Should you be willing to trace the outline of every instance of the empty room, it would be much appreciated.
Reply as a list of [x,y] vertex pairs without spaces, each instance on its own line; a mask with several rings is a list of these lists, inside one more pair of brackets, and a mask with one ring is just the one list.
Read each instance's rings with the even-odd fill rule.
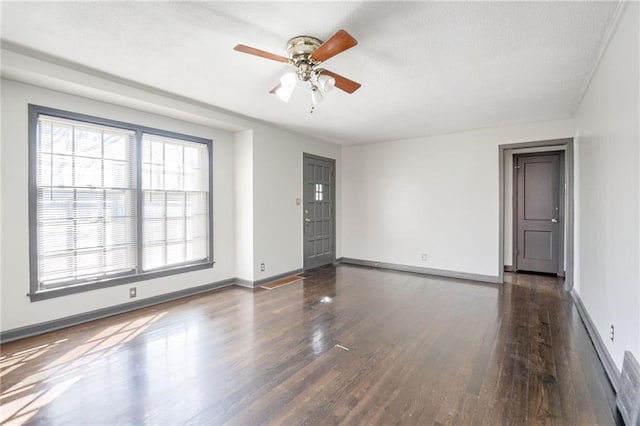
[[515,2],[344,1],[330,2],[1,1],[0,286],[0,423],[59,425],[297,425],[470,425],[640,425],[640,3],[629,1]]

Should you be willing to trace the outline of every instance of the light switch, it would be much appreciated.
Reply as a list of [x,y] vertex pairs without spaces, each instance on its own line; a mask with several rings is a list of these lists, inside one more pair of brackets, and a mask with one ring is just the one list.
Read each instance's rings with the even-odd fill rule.
[[301,204],[301,200],[300,198],[296,198],[296,206],[300,206]]

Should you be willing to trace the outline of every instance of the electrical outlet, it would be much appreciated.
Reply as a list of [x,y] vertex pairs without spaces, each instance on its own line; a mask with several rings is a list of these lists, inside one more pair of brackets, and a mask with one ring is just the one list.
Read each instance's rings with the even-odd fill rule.
[[129,289],[129,297],[131,298],[135,298],[137,295],[137,289],[134,287],[133,287]]
[[265,263],[261,263],[260,265],[260,269],[261,271],[265,271],[266,267],[265,268]]
[[421,258],[423,259],[421,260],[426,262],[427,260],[427,254],[425,253],[423,253]]
[[614,334],[615,330],[614,329],[614,325],[611,325],[610,328],[610,339],[613,343],[614,339]]

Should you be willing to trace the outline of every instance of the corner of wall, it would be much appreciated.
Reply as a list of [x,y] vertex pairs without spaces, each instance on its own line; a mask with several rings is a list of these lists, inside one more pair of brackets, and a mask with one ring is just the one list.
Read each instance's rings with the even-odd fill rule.
[[233,135],[234,182],[235,204],[235,263],[236,277],[242,280],[254,281],[253,262],[254,257],[253,248],[254,227],[253,178],[253,130],[244,130]]

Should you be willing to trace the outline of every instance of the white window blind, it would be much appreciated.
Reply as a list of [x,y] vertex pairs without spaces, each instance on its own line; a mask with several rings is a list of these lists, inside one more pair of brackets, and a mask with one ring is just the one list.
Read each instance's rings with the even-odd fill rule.
[[143,256],[142,269],[147,271],[170,266],[190,263],[207,258],[209,254],[209,213],[208,209],[209,185],[208,154],[207,145],[164,137],[143,133],[142,188],[144,194],[143,235]]
[[36,171],[37,207],[36,211],[38,283],[44,288],[83,282],[130,273],[136,269],[136,230],[135,133],[121,129],[95,125],[77,121],[39,115],[37,122]]

